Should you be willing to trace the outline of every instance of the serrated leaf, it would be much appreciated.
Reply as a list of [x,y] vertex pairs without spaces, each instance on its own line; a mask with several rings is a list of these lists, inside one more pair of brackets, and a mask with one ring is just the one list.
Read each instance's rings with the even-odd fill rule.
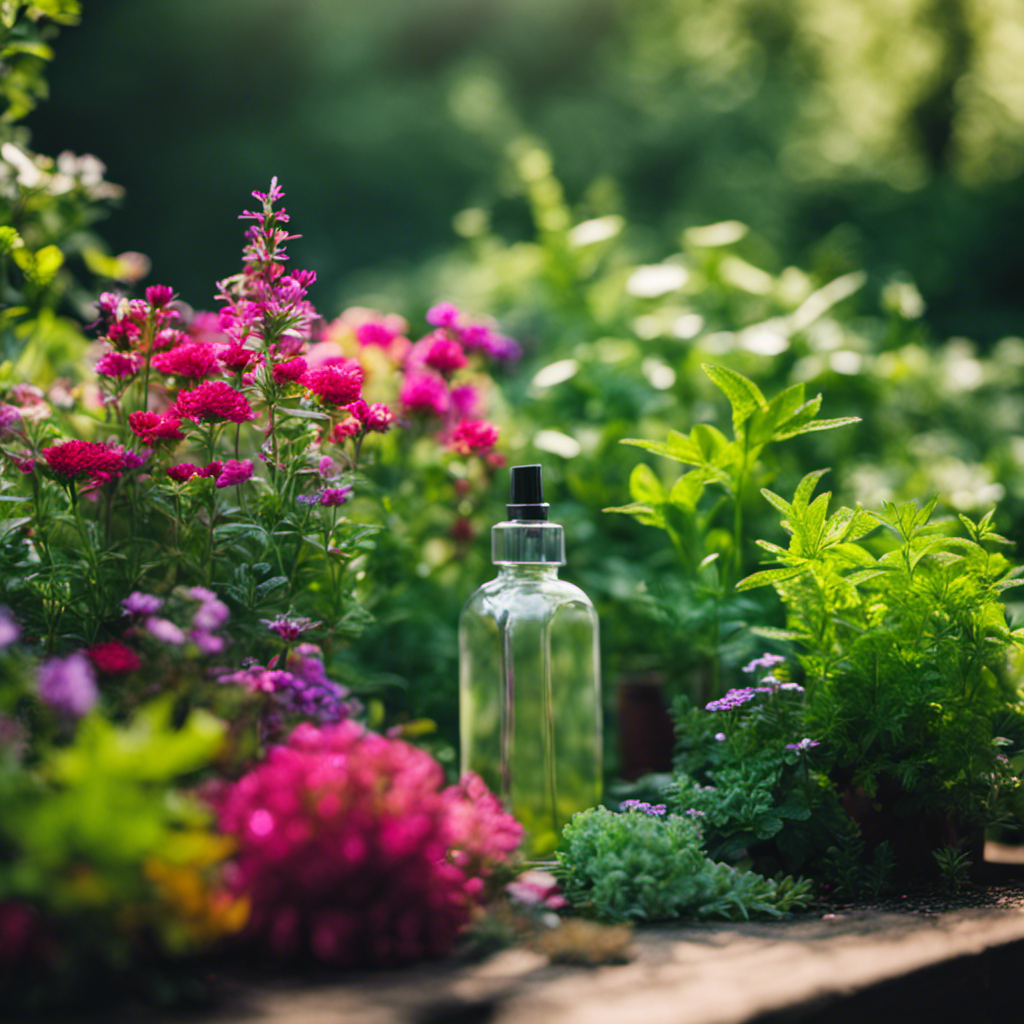
[[769,503],[785,516],[790,516],[792,513],[792,506],[779,495],[766,488],[762,488],[761,493]]
[[662,512],[640,502],[633,502],[626,505],[617,507],[608,507],[601,510],[606,513],[617,513],[629,515],[633,517],[642,524],[665,529],[665,518]]
[[671,504],[686,511],[693,512],[704,490],[706,478],[704,474],[696,469],[682,475],[673,486],[668,499]]
[[812,494],[822,476],[831,471],[826,468],[813,471],[805,475],[799,483],[795,491],[791,507],[794,514],[799,515],[806,509]]
[[804,634],[791,630],[781,629],[776,627],[764,626],[751,627],[751,633],[764,639],[784,641],[797,641],[803,639]]
[[849,416],[820,420],[813,420],[797,427],[788,428],[776,435],[775,440],[786,440],[807,433],[829,430],[855,423],[861,422],[861,417]]
[[1008,579],[1000,581],[995,584],[997,590],[1002,591],[1024,585],[1024,579],[1018,578],[1013,579]]
[[767,411],[768,404],[763,394],[754,382],[740,373],[719,365],[704,363],[702,368],[711,381],[720,389],[729,401],[731,406],[734,431],[738,433],[753,413],[758,410]]
[[756,572],[740,581],[736,585],[736,591],[741,592],[768,585],[772,585],[804,574],[810,570],[805,566],[799,567],[784,567]]

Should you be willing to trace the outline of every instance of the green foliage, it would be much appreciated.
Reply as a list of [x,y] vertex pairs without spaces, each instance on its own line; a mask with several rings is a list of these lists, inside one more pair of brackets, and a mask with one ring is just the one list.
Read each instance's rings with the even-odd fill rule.
[[703,852],[700,826],[690,817],[673,814],[663,818],[638,812],[614,813],[600,806],[575,815],[564,830],[557,871],[567,898],[577,911],[607,921],[658,921],[682,917],[740,919],[756,916],[779,917],[808,906],[810,884],[788,878],[774,881],[709,860]]
[[108,966],[125,966],[139,941],[153,942],[167,951],[180,951],[200,943],[203,914],[190,921],[159,884],[169,870],[188,875],[199,888],[229,851],[228,845],[210,831],[210,810],[175,787],[209,766],[223,742],[224,725],[203,711],[193,711],[180,724],[173,721],[173,700],[167,696],[140,709],[131,722],[118,726],[95,713],[82,721],[70,743],[45,750],[37,764],[21,766],[7,758],[0,771],[0,799],[4,812],[0,820],[0,900],[14,899],[44,912],[57,925],[58,960],[66,966],[78,960],[104,962]]
[[[960,516],[969,536],[949,536],[953,523],[931,522],[936,499],[924,504],[886,502],[881,513],[867,513],[859,508],[842,508],[828,515],[829,494],[810,499],[821,473],[806,475],[790,503],[768,490],[764,495],[785,517],[781,523],[790,536],[789,548],[762,543],[782,568],[756,573],[740,583],[740,589],[772,584],[786,605],[788,634],[798,646],[808,688],[807,729],[824,742],[834,780],[895,804],[898,814],[945,812],[966,823],[989,824],[1008,794],[999,754],[1006,741],[995,730],[1009,726],[1019,736],[1022,710],[1018,690],[1007,674],[1009,652],[1024,639],[1024,632],[1008,627],[1002,592],[1018,585],[1021,569],[988,547],[1006,542],[993,529],[991,512],[976,522]],[[877,555],[863,539],[882,524],[896,539]]]

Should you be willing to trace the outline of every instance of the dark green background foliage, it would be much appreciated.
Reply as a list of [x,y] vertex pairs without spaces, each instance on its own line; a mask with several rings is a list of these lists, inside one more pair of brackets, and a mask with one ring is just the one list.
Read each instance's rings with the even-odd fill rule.
[[746,221],[776,250],[779,267],[793,260],[828,277],[864,265],[876,281],[900,267],[919,281],[940,334],[965,333],[988,342],[1020,325],[1016,296],[1022,270],[1016,231],[1022,200],[1024,112],[1020,103],[1024,10],[1012,0],[911,0],[896,7],[860,0],[793,3],[777,0],[381,0],[373,4],[278,0],[108,0],[86,4],[82,27],[63,34],[49,101],[30,121],[41,151],[95,151],[131,198],[107,230],[114,250],[143,248],[154,257],[158,275],[201,303],[234,254],[235,237],[221,212],[237,207],[250,185],[280,175],[307,227],[294,259],[321,272],[320,306],[375,289],[377,277],[358,273],[385,264],[405,269],[452,244],[451,217],[466,205],[494,206],[501,229],[521,238],[528,223],[504,165],[507,145],[525,132],[548,140],[572,201],[611,197],[639,225],[651,251],[658,253],[687,225],[734,217]]

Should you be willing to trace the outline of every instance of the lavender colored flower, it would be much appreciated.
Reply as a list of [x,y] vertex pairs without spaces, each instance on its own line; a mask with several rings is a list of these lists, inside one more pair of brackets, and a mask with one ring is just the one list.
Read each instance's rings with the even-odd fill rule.
[[805,737],[798,742],[793,744],[787,744],[785,749],[802,752],[807,751],[820,745],[820,741],[813,740],[809,738]]
[[729,691],[721,698],[707,704],[705,710],[711,712],[730,711],[738,708],[755,698],[757,691],[753,688],[734,689]]
[[20,627],[18,623],[6,608],[0,606],[0,651],[14,643],[20,638],[21,632]]
[[186,638],[182,629],[168,619],[151,615],[145,622],[145,628],[153,637],[165,643],[177,646],[184,644]]
[[786,659],[782,656],[770,653],[766,653],[760,657],[753,660],[742,668],[742,672],[750,674],[760,669],[770,669],[776,666],[784,663]]
[[225,624],[230,616],[230,612],[227,606],[217,598],[215,593],[206,588],[197,586],[184,591],[186,596],[201,603],[192,615],[192,629],[205,633],[209,633],[219,628]]
[[714,738],[716,742],[725,742],[727,737],[725,733],[721,732],[716,733]]
[[304,505],[314,505],[320,502],[320,495],[299,495],[296,499],[296,503]]
[[198,629],[191,629],[188,635],[188,639],[198,647],[203,654],[217,654],[223,652],[226,647],[226,639],[213,633]]
[[62,715],[79,718],[89,713],[98,702],[99,696],[93,666],[84,653],[77,652],[66,657],[48,658],[40,664],[38,674],[38,693],[41,701]]
[[19,424],[22,417],[21,412],[17,407],[7,404],[0,403],[0,438],[8,436],[13,436],[16,432],[16,427],[13,425]]
[[683,813],[688,816],[695,819],[701,819],[706,818],[706,813],[702,811],[692,808],[688,808]]
[[133,615],[152,615],[163,607],[163,599],[151,594],[135,591],[120,603],[127,613]]
[[803,686],[794,682],[782,682],[779,687],[780,691],[799,693],[805,692]]
[[319,621],[315,622],[308,618],[289,618],[283,615],[271,620],[261,619],[261,624],[265,625],[269,630],[276,633],[279,637],[287,642],[297,641],[301,634],[321,625]]
[[627,812],[633,811],[645,814],[649,816],[665,816],[667,809],[666,805],[662,804],[653,805],[647,802],[631,799],[621,802],[619,809],[620,811]]

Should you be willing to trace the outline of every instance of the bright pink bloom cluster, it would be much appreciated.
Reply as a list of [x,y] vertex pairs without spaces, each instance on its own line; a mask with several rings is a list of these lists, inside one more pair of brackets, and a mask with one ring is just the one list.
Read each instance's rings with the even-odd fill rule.
[[172,415],[163,415],[150,411],[139,411],[129,414],[129,426],[133,433],[148,445],[154,445],[162,441],[175,441],[182,440],[184,436],[180,429],[180,421]]
[[455,426],[449,440],[449,445],[453,451],[466,456],[473,454],[486,454],[492,451],[499,435],[499,428],[489,422],[481,420],[464,420]]
[[203,342],[192,342],[182,344],[167,351],[158,353],[152,357],[152,367],[165,374],[196,380],[202,379],[218,370],[218,351],[214,345]]
[[302,382],[309,391],[318,397],[323,404],[331,406],[347,406],[359,399],[361,394],[364,373],[361,365],[354,361],[343,366],[333,365],[325,365],[309,371],[302,377]]
[[80,440],[70,440],[43,449],[42,453],[46,462],[57,476],[66,481],[78,480],[83,478],[104,479],[120,472],[124,467],[124,451],[119,447]]
[[216,801],[220,827],[237,841],[237,887],[251,902],[249,935],[285,955],[309,951],[322,960],[340,964],[401,962],[449,952],[467,919],[486,872],[510,854],[520,835],[519,826],[496,805],[488,804],[483,786],[443,788],[443,770],[429,754],[404,742],[370,733],[350,721],[329,728],[299,725],[285,744],[271,748],[265,761],[223,791]]
[[139,371],[140,361],[138,355],[115,351],[108,351],[98,359],[95,367],[97,374],[112,378],[121,378],[133,376]]
[[219,420],[240,423],[254,419],[256,415],[245,396],[222,380],[202,383],[190,391],[183,391],[178,395],[174,409],[177,416],[198,422]]

